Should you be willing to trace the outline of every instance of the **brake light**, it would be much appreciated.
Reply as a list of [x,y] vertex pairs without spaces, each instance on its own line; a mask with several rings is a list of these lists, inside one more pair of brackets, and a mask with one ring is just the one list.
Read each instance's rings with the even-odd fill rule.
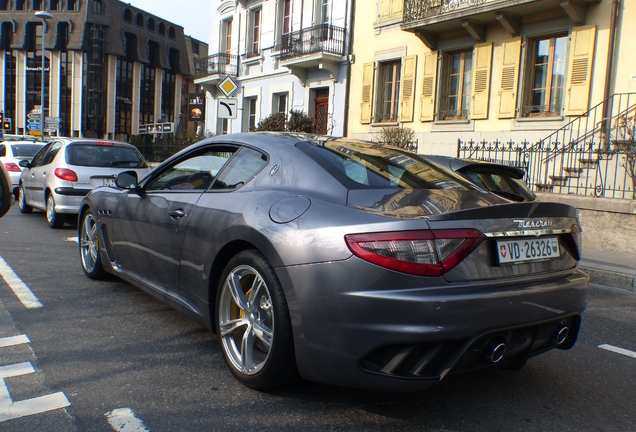
[[414,275],[434,277],[440,276],[449,271],[470,254],[485,238],[483,234],[478,231],[470,229],[445,230],[369,233],[365,234],[345,235],[345,241],[353,254],[366,261],[393,270]]
[[56,168],[54,171],[55,176],[63,180],[73,182],[77,182],[78,180],[77,174],[72,170],[65,168]]
[[94,143],[99,146],[113,146],[113,144],[112,142],[104,141],[97,141],[99,142]]
[[20,172],[22,171],[20,167],[17,164],[9,162],[10,163],[4,163],[4,166],[7,172]]

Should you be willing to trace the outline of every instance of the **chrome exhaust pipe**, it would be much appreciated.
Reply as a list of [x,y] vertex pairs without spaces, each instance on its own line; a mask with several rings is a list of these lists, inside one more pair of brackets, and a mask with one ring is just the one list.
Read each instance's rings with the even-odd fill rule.
[[559,345],[563,344],[566,340],[569,333],[569,328],[565,326],[561,326],[556,330],[554,338],[557,345]]
[[483,353],[483,358],[487,361],[491,363],[497,363],[502,360],[505,354],[506,350],[506,344],[499,339],[494,339],[487,343]]

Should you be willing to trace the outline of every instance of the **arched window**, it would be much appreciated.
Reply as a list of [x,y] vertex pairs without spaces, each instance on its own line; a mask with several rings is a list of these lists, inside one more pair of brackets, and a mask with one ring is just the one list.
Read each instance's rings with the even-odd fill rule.
[[142,14],[141,13],[137,13],[135,18],[135,22],[137,26],[143,27],[144,25],[144,18]]
[[155,20],[152,18],[148,18],[147,25],[147,29],[150,31],[155,31]]
[[166,34],[166,30],[165,25],[164,23],[159,23],[159,32],[161,35],[165,35]]
[[171,38],[175,38],[175,31],[174,27],[170,26],[168,30],[168,36]]
[[102,14],[104,13],[102,0],[93,0],[92,3],[92,12],[98,14]]
[[124,21],[128,22],[132,22],[132,13],[130,9],[125,9],[124,12]]

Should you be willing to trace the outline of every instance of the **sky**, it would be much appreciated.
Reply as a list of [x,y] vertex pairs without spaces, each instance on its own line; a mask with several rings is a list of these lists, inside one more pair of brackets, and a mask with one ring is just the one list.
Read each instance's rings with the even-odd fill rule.
[[122,1],[173,23],[184,27],[185,34],[209,44],[210,34],[210,20],[212,0],[122,0]]

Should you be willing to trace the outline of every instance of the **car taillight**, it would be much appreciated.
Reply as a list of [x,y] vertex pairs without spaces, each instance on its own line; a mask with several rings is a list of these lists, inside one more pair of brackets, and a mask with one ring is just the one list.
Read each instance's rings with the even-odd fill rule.
[[10,163],[4,163],[4,166],[8,173],[9,172],[20,172],[22,171],[20,167],[17,164],[9,162]]
[[77,174],[73,171],[69,169],[65,168],[56,168],[54,171],[55,176],[61,179],[66,181],[77,182],[78,180]]
[[478,231],[469,229],[448,230],[389,232],[346,235],[345,240],[353,254],[364,260],[383,267],[405,273],[422,276],[440,276],[454,267],[473,251],[485,238],[483,234]]

